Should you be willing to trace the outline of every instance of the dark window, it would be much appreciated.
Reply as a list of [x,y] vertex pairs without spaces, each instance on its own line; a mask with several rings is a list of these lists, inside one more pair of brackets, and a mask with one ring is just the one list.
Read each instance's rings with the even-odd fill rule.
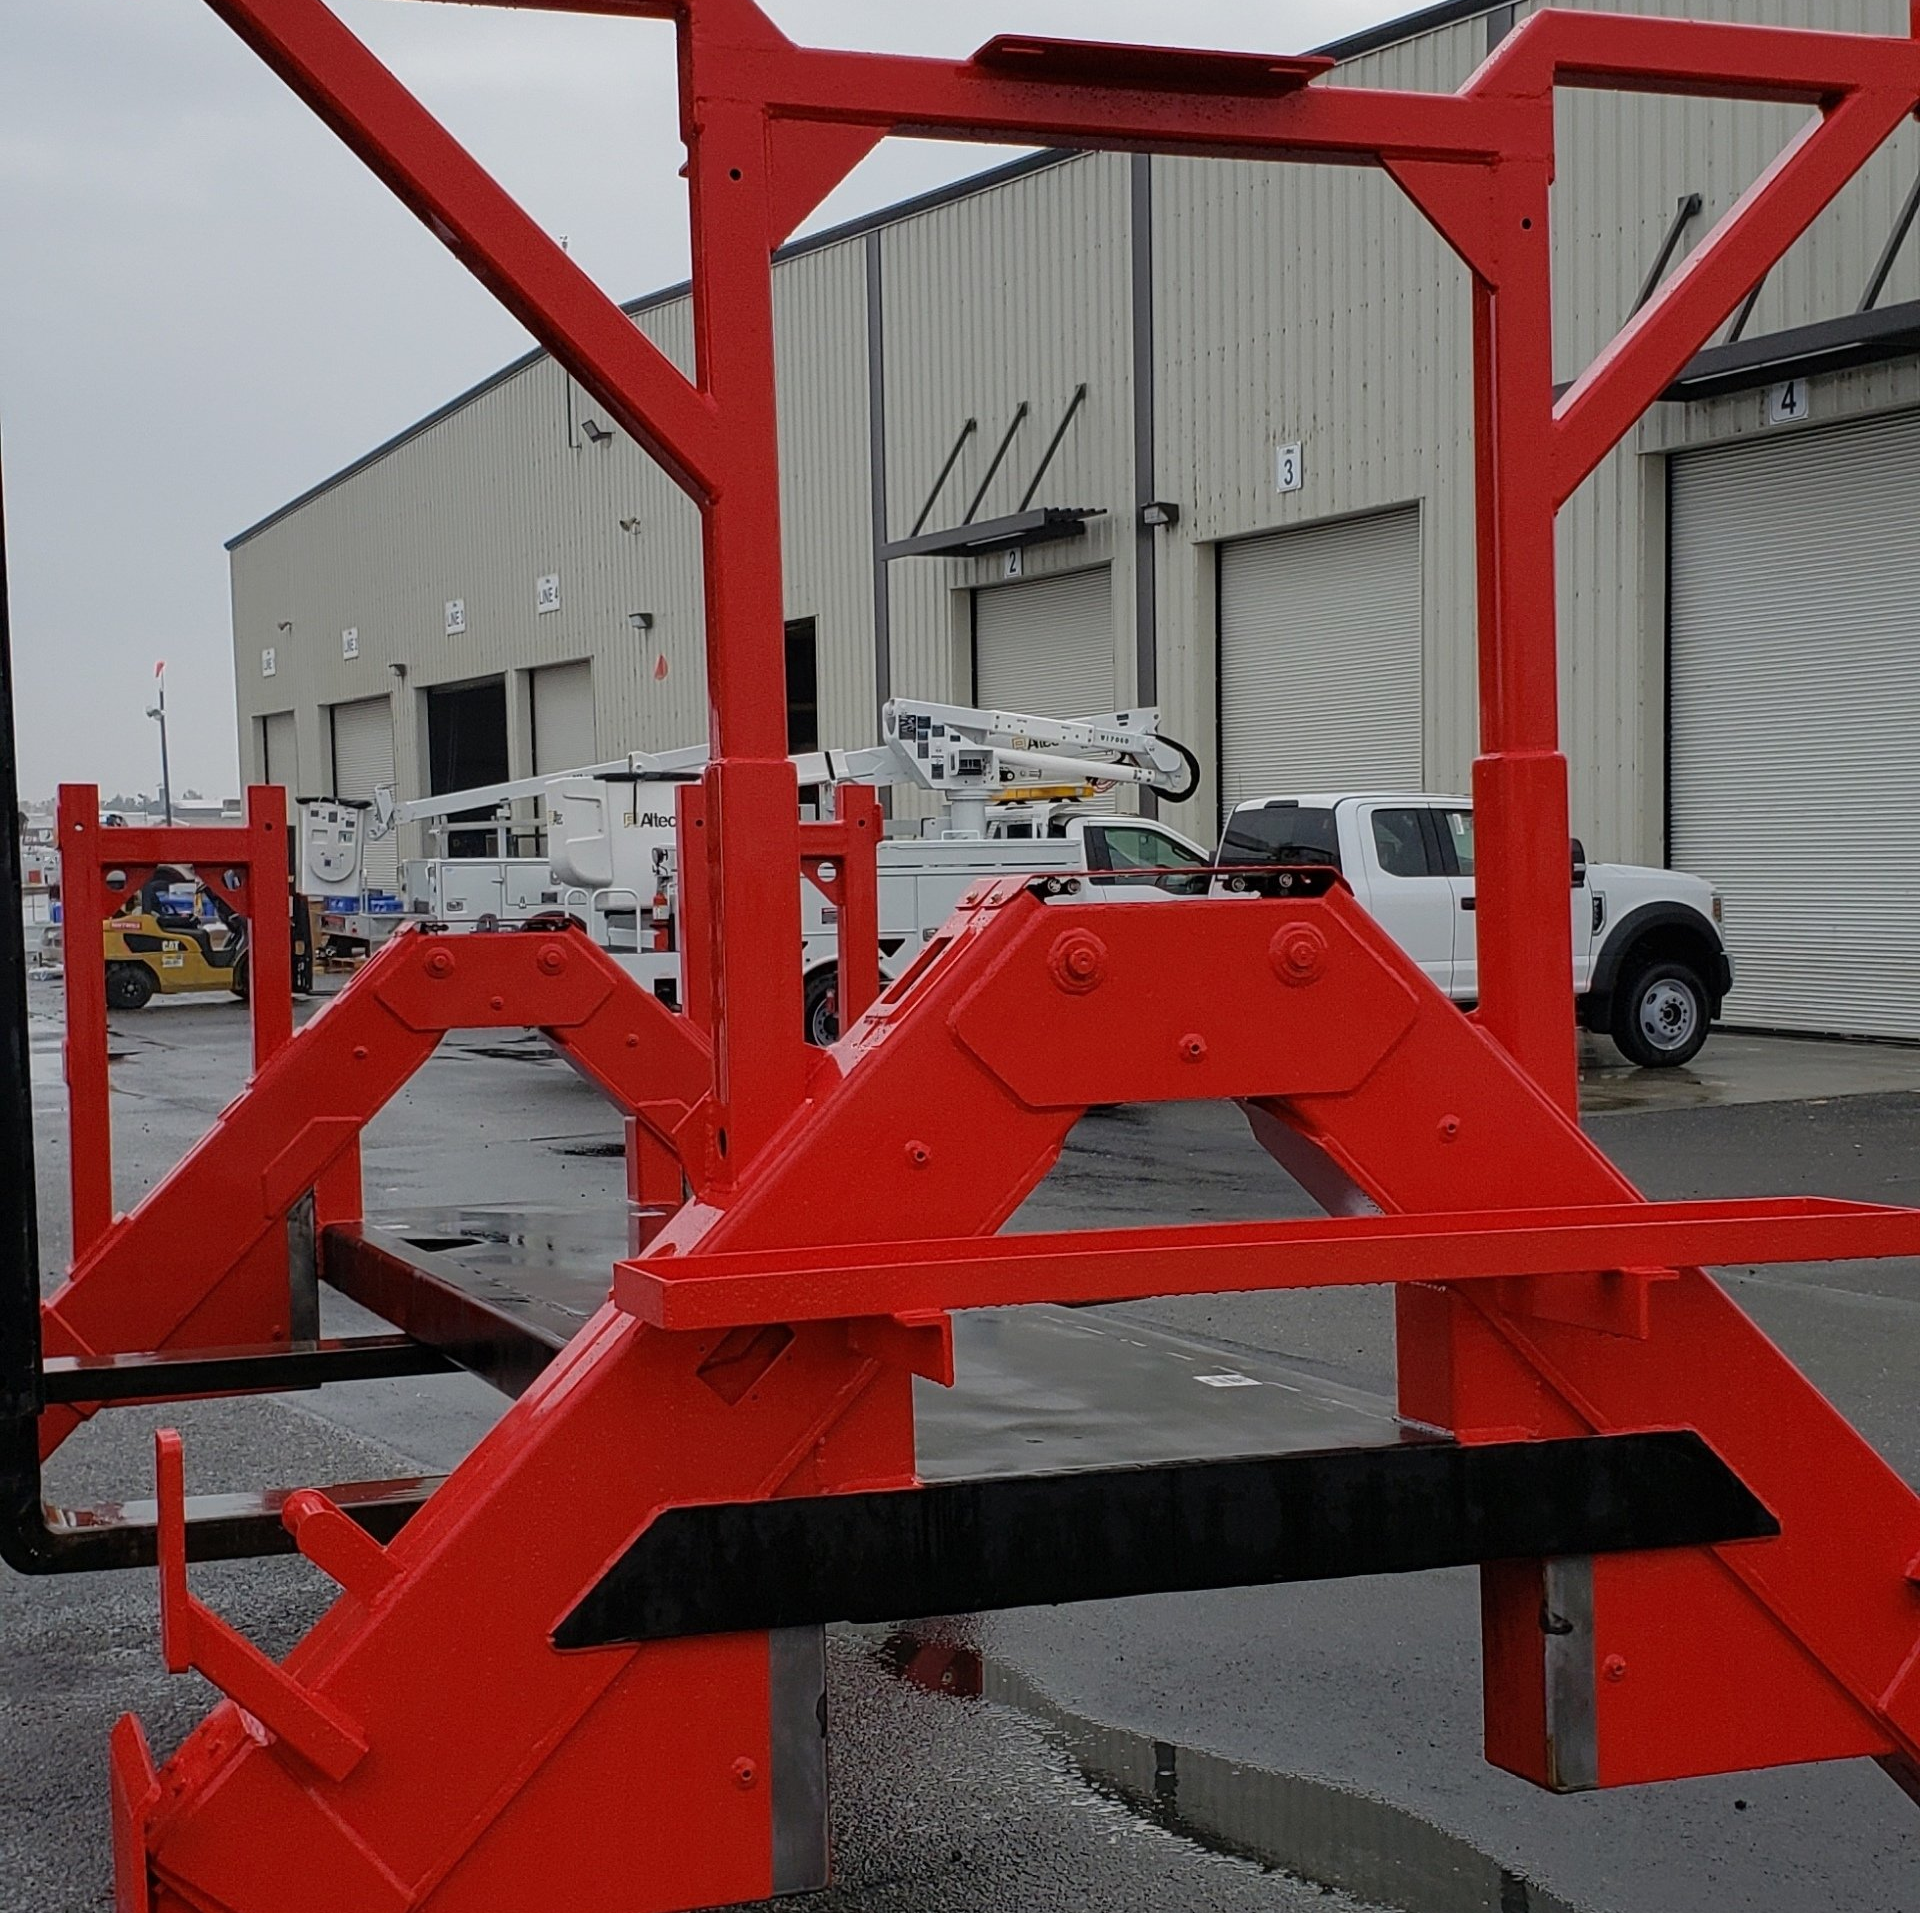
[[1378,862],[1384,874],[1402,878],[1419,878],[1435,874],[1430,864],[1420,813],[1417,809],[1384,809],[1373,812],[1371,826]]
[[1443,850],[1450,850],[1455,874],[1471,878],[1475,873],[1474,850],[1474,819],[1472,810],[1454,809],[1436,813]]
[[819,750],[817,643],[816,619],[804,618],[785,623],[785,660],[788,749],[791,755]]
[[[505,679],[496,677],[455,685],[431,687],[426,691],[430,793],[445,794],[508,781],[509,776]],[[446,856],[490,856],[496,853],[495,829],[465,831],[449,828],[444,839]],[[492,806],[449,818],[449,823],[491,821]]]
[[1260,865],[1341,867],[1335,815],[1332,810],[1285,805],[1238,810],[1231,815],[1219,850],[1222,865]]

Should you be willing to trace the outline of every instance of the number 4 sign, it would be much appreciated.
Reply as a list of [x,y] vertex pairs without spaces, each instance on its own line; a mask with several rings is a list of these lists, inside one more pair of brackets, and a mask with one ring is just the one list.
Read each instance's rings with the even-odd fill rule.
[[1769,395],[1768,423],[1775,425],[1799,423],[1811,416],[1810,391],[1806,379],[1795,379],[1771,388]]

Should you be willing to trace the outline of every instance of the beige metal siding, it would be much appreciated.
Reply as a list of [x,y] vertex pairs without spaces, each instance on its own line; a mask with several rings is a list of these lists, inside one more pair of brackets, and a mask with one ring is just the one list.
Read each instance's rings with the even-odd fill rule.
[[[382,697],[335,705],[330,712],[334,797],[371,804],[378,789],[395,783],[394,732],[390,699]],[[366,844],[364,874],[367,890],[396,891],[398,879],[398,838],[393,834]]]
[[1419,789],[1422,775],[1420,514],[1413,508],[1226,545],[1220,553],[1220,770],[1222,811],[1247,799],[1329,789]]
[[1673,469],[1672,694],[1672,848],[1675,865],[1711,878],[1723,891],[1738,981],[1726,1013],[1735,1022],[1862,1035],[1920,1038],[1920,542],[1914,537],[1913,502],[1920,494],[1920,413],[1836,430],[1777,433],[1762,444],[1679,458]]
[[[1114,680],[1131,683],[1131,621],[1118,613],[1132,602],[1131,427],[1129,363],[1128,163],[1122,155],[1097,155],[1045,168],[887,228],[882,238],[890,536],[907,535],[966,421],[977,425],[926,522],[929,532],[959,525],[985,482],[996,450],[1023,402],[1029,410],[974,515],[986,520],[1018,509],[1051,438],[1082,384],[1088,391],[1031,503],[1098,508],[1089,536],[1024,553],[1027,579],[1108,564],[1118,572],[1106,632]],[[968,593],[1002,578],[999,555],[983,560],[907,559],[891,567],[894,689],[944,699],[967,694]]]

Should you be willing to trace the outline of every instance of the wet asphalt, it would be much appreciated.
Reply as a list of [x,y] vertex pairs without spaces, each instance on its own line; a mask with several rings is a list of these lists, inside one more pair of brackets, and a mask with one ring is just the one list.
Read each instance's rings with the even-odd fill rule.
[[[829,1658],[839,1884],[816,1903],[837,1913],[1048,1913],[1048,1909],[1394,1907],[1413,1913],[1911,1912],[1920,1905],[1920,1816],[1875,1767],[1862,1762],[1571,1799],[1546,1798],[1480,1761],[1476,1579],[1450,1574],[1016,1612],[915,1630],[835,1631]],[[26,1582],[0,1572],[0,1913],[59,1913],[110,1905],[103,1748],[114,1716],[138,1710],[163,1753],[207,1708],[209,1689],[161,1672],[150,1573]],[[1920,1201],[1920,1052],[1721,1037],[1686,1078],[1645,1078],[1592,1056],[1591,1131],[1651,1195],[1799,1193]],[[495,1039],[450,1042],[368,1135],[369,1209],[416,1216],[463,1203],[617,1216],[622,1184],[611,1115],[539,1045]],[[447,1377],[99,1417],[57,1457],[49,1488],[75,1503],[146,1491],[153,1426],[184,1429],[195,1491],[409,1472],[452,1465],[499,1408],[470,1377]],[[1391,1307],[1377,1290],[1199,1299],[1082,1312],[1084,1326],[1158,1366],[1166,1429],[1202,1371],[1299,1389],[1337,1414],[1378,1412],[1392,1389]],[[1027,1228],[1307,1213],[1307,1204],[1222,1106],[1095,1112],[1018,1222]],[[1886,1263],[1727,1273],[1736,1296],[1909,1480],[1920,1481],[1920,1266]],[[116,1020],[116,1189],[124,1206],[163,1171],[239,1084],[245,1020],[228,1005],[179,1004]],[[297,1561],[197,1568],[197,1590],[271,1651],[284,1651],[325,1605],[326,1589]],[[63,1261],[64,1175],[55,996],[35,988],[44,1268]],[[970,1467],[1015,1440],[1061,1441],[1041,1399],[1009,1383],[948,1414],[937,1442]],[[1094,1416],[1072,1439],[1101,1460],[1127,1429]],[[988,1368],[1055,1359],[1018,1342],[978,1348]]]

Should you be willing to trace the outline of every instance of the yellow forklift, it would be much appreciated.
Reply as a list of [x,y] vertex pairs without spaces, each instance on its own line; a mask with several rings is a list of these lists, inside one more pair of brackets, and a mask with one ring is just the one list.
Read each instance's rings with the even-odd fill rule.
[[[103,927],[107,1003],[111,1009],[127,1011],[143,1009],[155,994],[227,992],[245,1002],[248,992],[248,940],[246,919],[215,892],[178,867],[161,866]],[[292,895],[292,988],[297,995],[310,994],[313,978],[311,909],[305,896]]]

